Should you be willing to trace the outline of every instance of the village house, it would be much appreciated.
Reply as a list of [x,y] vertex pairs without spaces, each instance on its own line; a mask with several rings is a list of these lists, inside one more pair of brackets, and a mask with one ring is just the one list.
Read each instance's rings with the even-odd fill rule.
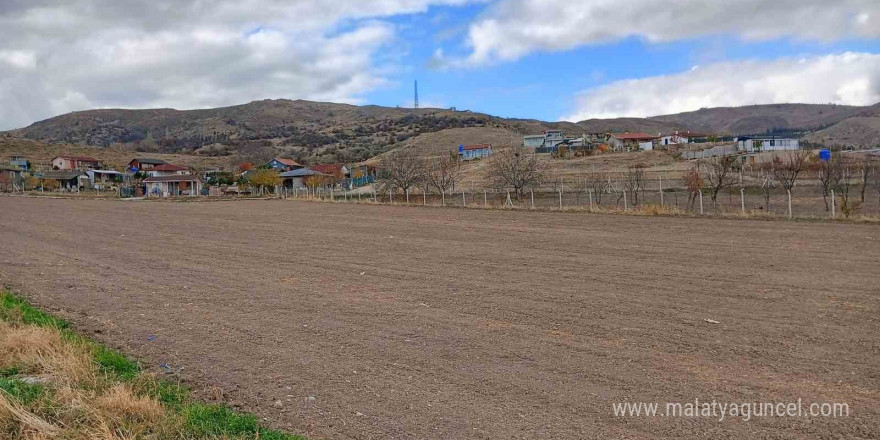
[[68,191],[79,191],[80,189],[85,187],[88,182],[88,175],[82,171],[76,170],[54,170],[44,172],[36,176],[37,177],[43,180],[53,180],[58,181],[60,189]]
[[189,168],[167,163],[156,165],[149,169],[144,171],[149,177],[170,176],[175,175],[190,174]]
[[280,174],[282,181],[282,187],[295,190],[306,188],[306,179],[312,176],[319,176],[330,177],[329,175],[307,168],[300,168],[293,170],[284,172]]
[[22,189],[22,171],[19,167],[12,165],[0,164],[0,191],[13,191]]
[[488,157],[493,154],[492,144],[478,144],[476,145],[460,145],[458,148],[459,161],[466,161]]
[[626,151],[653,150],[653,142],[659,137],[642,132],[609,133],[606,138],[606,142],[611,146],[612,150],[617,152],[622,151]]
[[86,172],[88,176],[90,186],[95,189],[107,189],[114,187],[123,182],[130,176],[122,172],[111,170],[90,170]]
[[171,174],[167,175],[153,176],[146,178],[143,182],[146,188],[146,193],[147,197],[193,196],[201,194],[202,188],[202,181],[199,176],[192,174]]
[[54,158],[52,161],[52,168],[55,170],[79,170],[84,171],[90,169],[98,169],[102,168],[102,163],[97,159],[86,156],[73,156],[63,155]]
[[13,154],[9,162],[9,165],[16,167],[21,171],[28,171],[30,168],[30,163],[27,159],[26,156],[18,154]]
[[168,163],[165,161],[160,159],[140,158],[135,158],[130,161],[127,167],[127,171],[134,173],[141,171],[145,172],[157,166],[162,165]]
[[280,158],[276,157],[269,161],[264,167],[269,168],[275,169],[282,172],[298,169],[305,167],[291,159],[284,158]]
[[738,150],[746,153],[773,151],[800,150],[800,145],[798,139],[773,136],[746,136],[742,137],[738,137],[736,141]]

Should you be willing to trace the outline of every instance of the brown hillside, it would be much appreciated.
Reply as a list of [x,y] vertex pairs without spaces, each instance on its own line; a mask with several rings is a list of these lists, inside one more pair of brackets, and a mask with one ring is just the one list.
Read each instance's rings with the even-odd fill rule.
[[770,130],[808,131],[827,127],[863,111],[867,107],[860,107],[836,105],[796,104],[774,104],[737,107],[727,107],[715,108],[649,118],[650,120],[684,126],[695,130],[721,134],[739,135],[764,133]]

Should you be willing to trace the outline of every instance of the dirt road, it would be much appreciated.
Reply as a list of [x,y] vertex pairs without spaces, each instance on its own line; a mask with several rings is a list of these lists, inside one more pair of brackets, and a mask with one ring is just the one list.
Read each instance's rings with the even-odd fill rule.
[[[0,282],[15,285],[35,303],[70,318],[78,328],[139,357],[154,372],[163,364],[199,390],[222,387],[228,400],[258,413],[273,425],[316,438],[399,439],[741,438],[880,438],[880,227],[869,225],[772,222],[491,211],[262,201],[192,203],[45,199],[0,197]],[[753,417],[748,421],[733,417],[614,417],[612,403],[631,402],[690,402],[707,402],[841,402],[849,405],[850,417]]]

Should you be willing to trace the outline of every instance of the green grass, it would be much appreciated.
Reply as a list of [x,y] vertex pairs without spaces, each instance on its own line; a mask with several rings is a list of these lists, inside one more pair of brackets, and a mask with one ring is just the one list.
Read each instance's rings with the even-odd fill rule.
[[[50,315],[30,305],[23,299],[12,294],[6,289],[0,288],[0,319],[14,322],[58,329],[65,339],[86,344],[91,347],[93,360],[109,380],[131,382],[145,395],[153,397],[169,410],[183,416],[185,423],[185,439],[212,439],[221,437],[240,439],[283,440],[304,440],[304,437],[261,427],[257,417],[251,414],[238,412],[222,404],[208,404],[191,399],[189,391],[186,387],[143,374],[139,364],[122,353],[81,336],[72,331],[68,322]],[[29,384],[15,378],[20,373],[17,367],[0,370],[0,390],[24,404],[33,402],[45,395],[46,389],[42,384]]]
[[40,310],[33,307],[24,300],[3,290],[0,294],[0,309],[3,313],[0,317],[5,319],[18,321],[24,324],[30,324],[43,327],[51,327],[59,329],[65,329],[69,328],[69,323],[61,319],[52,316]]
[[29,404],[37,400],[44,394],[45,390],[44,386],[40,384],[30,384],[20,380],[12,378],[0,378],[0,389],[23,404]]

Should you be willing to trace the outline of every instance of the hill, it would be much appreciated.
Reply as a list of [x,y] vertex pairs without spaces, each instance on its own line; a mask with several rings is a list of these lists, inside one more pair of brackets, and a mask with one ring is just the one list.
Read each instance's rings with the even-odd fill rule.
[[825,104],[772,104],[737,107],[725,107],[706,109],[670,115],[656,116],[647,119],[660,123],[680,125],[696,131],[734,135],[759,134],[769,132],[805,132],[824,128],[837,123],[867,109],[867,107],[862,107]]
[[149,152],[193,154],[205,156],[224,156],[235,155],[258,162],[277,154],[283,154],[308,163],[362,160],[384,152],[390,147],[425,133],[433,133],[452,128],[499,128],[524,133],[556,128],[580,131],[579,127],[568,122],[552,123],[530,120],[509,120],[475,112],[438,109],[409,109],[286,100],[264,100],[236,106],[202,110],[150,109],[146,110],[103,109],[70,113],[35,123],[30,126],[9,132],[11,136],[53,144],[62,143],[106,148],[111,147]]

